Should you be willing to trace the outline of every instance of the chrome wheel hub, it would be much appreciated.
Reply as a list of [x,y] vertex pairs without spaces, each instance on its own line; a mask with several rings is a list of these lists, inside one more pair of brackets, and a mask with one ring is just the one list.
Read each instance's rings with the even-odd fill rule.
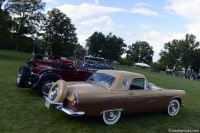
[[110,110],[109,115],[111,118],[115,116],[114,112],[112,110],[111,112]]
[[19,85],[21,78],[22,74],[19,72],[17,76],[17,82]]
[[54,100],[56,98],[57,94],[59,88],[57,84],[55,87],[54,85],[54,87],[50,93],[50,99]]
[[43,94],[48,95],[49,92],[53,84],[53,82],[51,81],[47,81],[43,86],[42,88]]
[[177,111],[177,107],[175,106],[178,106],[174,103],[172,103],[170,107],[170,112],[173,114]]

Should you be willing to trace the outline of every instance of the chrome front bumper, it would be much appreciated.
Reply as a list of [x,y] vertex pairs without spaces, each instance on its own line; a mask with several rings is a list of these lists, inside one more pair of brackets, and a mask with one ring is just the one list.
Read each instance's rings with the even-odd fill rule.
[[64,108],[63,106],[63,102],[55,102],[53,101],[49,98],[45,96],[42,96],[45,98],[46,102],[45,101],[45,106],[50,109],[51,108],[55,108],[71,116],[80,116],[85,114],[85,112],[81,111],[74,111],[68,108]]

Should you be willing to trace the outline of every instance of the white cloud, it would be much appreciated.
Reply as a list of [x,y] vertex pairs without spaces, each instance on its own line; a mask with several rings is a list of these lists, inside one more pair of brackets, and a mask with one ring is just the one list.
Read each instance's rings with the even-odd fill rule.
[[191,23],[185,26],[188,28],[188,33],[191,34],[195,35],[197,38],[199,42],[200,40],[200,27],[199,29],[200,25],[200,22],[194,22],[196,23]]
[[173,40],[174,39],[183,39],[185,37],[185,33],[164,33],[152,30],[152,31],[140,34],[132,34],[128,32],[126,35],[126,41],[130,42],[132,42],[128,44],[136,43],[134,42],[139,41],[145,41],[149,43],[149,45],[153,47],[154,53],[153,60],[154,62],[158,60],[160,58],[159,55],[160,52],[163,48],[165,43]]
[[134,35],[130,32],[125,33],[126,36],[132,36]]
[[140,2],[138,3],[137,3],[133,6],[138,7],[149,6],[153,6],[146,3]]
[[99,5],[99,0],[95,0],[95,4]]
[[138,13],[144,15],[153,16],[157,17],[160,16],[159,13],[155,12],[156,11],[152,11],[148,9],[141,7],[139,8],[134,8],[130,11],[133,13]]
[[73,20],[81,19],[81,18],[94,16],[97,15],[101,15],[110,13],[121,12],[127,12],[127,10],[120,8],[110,7],[95,5],[84,3],[79,6],[69,4],[65,4],[62,6],[56,7],[59,9],[63,12]]
[[104,22],[108,24],[109,23],[110,23],[114,24],[109,16],[101,16],[101,17],[94,19],[90,19],[86,21],[81,22],[80,24],[84,26],[90,26],[95,24],[99,24]]
[[82,35],[79,35],[77,36],[79,40],[80,46],[81,44],[84,48],[85,46],[85,42],[86,44],[85,40],[91,35],[80,34]]
[[141,24],[139,25],[140,29],[145,30],[147,30],[152,28],[152,26],[148,24]]
[[182,17],[187,19],[190,22],[184,26],[188,28],[187,32],[190,34],[194,34],[197,38],[197,41],[200,41],[200,16],[199,14],[200,10],[199,6],[200,4],[200,0],[170,0],[170,6],[165,7],[165,9],[174,14],[176,14],[182,16]]
[[200,0],[170,0],[170,3],[171,5],[164,8],[170,12],[172,12],[178,15],[182,15],[181,16],[186,18],[191,21],[200,21],[200,16],[199,14],[200,10],[199,5],[200,7]]

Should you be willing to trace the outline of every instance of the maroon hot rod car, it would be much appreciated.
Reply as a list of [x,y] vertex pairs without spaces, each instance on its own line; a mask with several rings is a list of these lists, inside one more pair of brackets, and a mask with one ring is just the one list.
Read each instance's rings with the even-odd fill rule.
[[49,56],[49,57],[41,55],[35,55],[34,58],[27,59],[29,60],[27,62],[28,66],[33,67],[35,67],[41,65],[49,66],[53,63],[51,62],[55,62],[62,63],[62,64],[74,66],[74,65],[73,61],[69,60],[68,61],[65,57],[57,56]]
[[57,62],[51,62],[50,65],[39,65],[36,67],[25,66],[21,66],[18,72],[16,83],[17,87],[26,88],[30,88],[36,90],[38,90],[41,95],[47,95],[51,87],[54,82],[60,79],[62,79],[66,81],[84,81],[90,77],[92,73],[93,72],[87,71],[77,71],[74,66],[70,65],[67,65],[63,63]]

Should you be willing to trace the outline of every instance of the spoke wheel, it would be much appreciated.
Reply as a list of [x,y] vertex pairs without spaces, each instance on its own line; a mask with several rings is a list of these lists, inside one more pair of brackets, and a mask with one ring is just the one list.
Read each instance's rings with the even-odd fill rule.
[[180,109],[180,104],[178,100],[177,99],[173,99],[173,101],[172,99],[168,106],[167,113],[168,111],[168,115],[173,116],[177,115]]
[[56,78],[48,77],[43,77],[45,78],[41,79],[39,84],[38,85],[38,89],[37,87],[39,94],[43,96],[43,95],[46,96],[47,96],[54,82],[58,81],[57,80]]
[[42,86],[42,94],[46,96],[48,95],[50,89],[55,81],[56,80],[48,80],[44,82]]

